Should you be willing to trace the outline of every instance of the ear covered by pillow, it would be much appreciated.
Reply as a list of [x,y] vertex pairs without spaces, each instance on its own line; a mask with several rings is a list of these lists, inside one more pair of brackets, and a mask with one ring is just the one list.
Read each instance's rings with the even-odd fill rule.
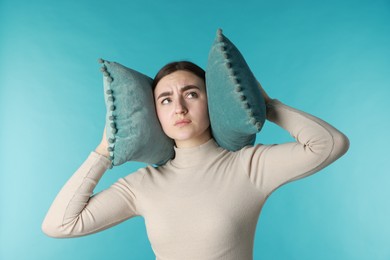
[[212,133],[217,143],[222,147],[231,151],[236,151],[247,145],[253,145],[256,137],[256,133],[260,131],[265,121],[266,115],[266,108],[264,99],[259,88],[258,83],[242,55],[235,45],[223,34],[221,29],[219,29],[214,42],[209,53],[208,61],[206,71],[206,86],[208,98],[208,106]]
[[118,63],[99,59],[99,61],[102,65],[101,70],[103,73],[104,97],[107,110],[106,119],[106,134],[109,145],[108,149],[110,154],[112,165],[116,166],[124,163],[128,161],[136,161],[159,165],[164,163],[174,156],[173,140],[166,136],[161,127],[156,114],[152,86],[152,79],[141,73],[126,67]]

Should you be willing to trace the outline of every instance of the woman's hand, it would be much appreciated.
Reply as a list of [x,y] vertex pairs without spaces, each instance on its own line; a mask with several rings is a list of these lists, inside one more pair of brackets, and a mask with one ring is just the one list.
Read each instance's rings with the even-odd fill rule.
[[266,105],[272,100],[265,91],[261,85],[260,82],[257,81],[259,88],[262,94],[265,101]]
[[100,144],[96,147],[95,152],[108,158],[109,158],[108,146],[108,142],[106,136],[106,129],[104,126],[103,136]]

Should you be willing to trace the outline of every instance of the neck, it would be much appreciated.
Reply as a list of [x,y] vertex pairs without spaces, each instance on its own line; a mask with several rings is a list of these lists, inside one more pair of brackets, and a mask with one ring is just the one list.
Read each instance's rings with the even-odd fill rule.
[[223,149],[218,146],[214,139],[211,138],[205,143],[195,147],[185,148],[181,148],[175,147],[175,158],[170,161],[173,166],[177,168],[185,168],[198,167],[206,165],[210,162],[213,162],[213,158],[214,158],[224,151]]
[[203,135],[196,137],[198,138],[194,138],[187,140],[175,140],[175,146],[178,148],[190,148],[198,146],[203,144],[207,142],[211,139],[211,136],[210,131],[206,131]]

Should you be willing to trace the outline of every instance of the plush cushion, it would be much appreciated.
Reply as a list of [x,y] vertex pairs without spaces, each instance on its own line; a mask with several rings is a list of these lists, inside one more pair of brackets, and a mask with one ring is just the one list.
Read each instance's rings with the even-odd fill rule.
[[163,131],[156,115],[154,100],[151,83],[152,79],[145,75],[115,62],[111,62],[101,59],[99,61],[102,65],[105,104],[107,109],[106,122],[106,133],[109,145],[110,158],[114,166],[122,164],[128,161],[136,161],[159,165],[164,163],[174,156],[173,141]]
[[210,50],[206,70],[206,86],[208,97],[208,104],[212,133],[217,143],[222,147],[231,151],[235,151],[245,146],[255,144],[256,133],[260,131],[265,121],[266,113],[266,106],[257,81],[239,50],[226,36],[224,36],[220,28],[217,32],[216,38]]

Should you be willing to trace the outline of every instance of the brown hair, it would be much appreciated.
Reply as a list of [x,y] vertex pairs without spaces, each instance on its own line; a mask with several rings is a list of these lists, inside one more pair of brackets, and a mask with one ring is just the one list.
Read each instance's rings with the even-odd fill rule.
[[202,68],[195,64],[191,62],[187,61],[176,61],[167,64],[159,70],[159,71],[154,78],[153,82],[152,83],[152,89],[154,90],[159,81],[164,77],[172,73],[177,71],[182,70],[190,72],[194,74],[205,81],[205,72]]

